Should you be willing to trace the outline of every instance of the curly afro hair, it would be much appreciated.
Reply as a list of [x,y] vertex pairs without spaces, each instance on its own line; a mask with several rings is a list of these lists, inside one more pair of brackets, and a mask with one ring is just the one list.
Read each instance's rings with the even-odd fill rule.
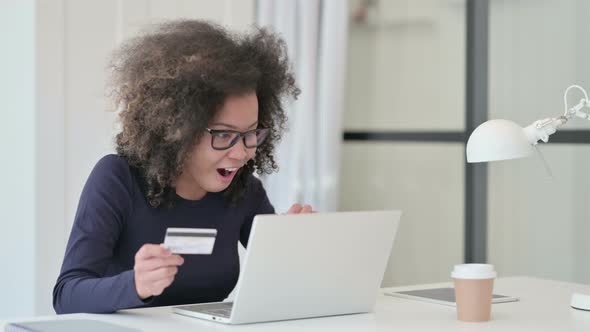
[[174,197],[173,182],[183,171],[183,166],[193,147],[203,135],[208,124],[222,105],[227,96],[255,92],[258,98],[259,110],[258,120],[261,127],[271,128],[271,133],[263,145],[259,146],[255,157],[244,166],[224,193],[226,201],[231,205],[239,201],[245,194],[247,178],[255,171],[259,174],[269,174],[278,168],[272,154],[286,126],[286,117],[284,106],[285,97],[297,98],[300,92],[295,83],[295,78],[290,66],[284,41],[266,28],[255,28],[251,33],[240,35],[231,33],[220,26],[209,22],[197,20],[179,20],[158,25],[122,45],[114,54],[109,68],[112,73],[109,89],[116,108],[121,110],[119,114],[122,130],[116,137],[117,153],[139,170],[146,183],[146,198],[151,207],[172,206]]

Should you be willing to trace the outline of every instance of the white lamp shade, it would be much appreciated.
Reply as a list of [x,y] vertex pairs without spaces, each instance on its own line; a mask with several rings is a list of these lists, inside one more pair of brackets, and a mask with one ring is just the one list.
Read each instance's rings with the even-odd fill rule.
[[530,156],[534,152],[532,146],[527,138],[524,129],[515,123],[507,120],[497,119],[485,122],[476,128],[468,139],[466,150],[467,161],[471,163],[504,160],[521,158]]

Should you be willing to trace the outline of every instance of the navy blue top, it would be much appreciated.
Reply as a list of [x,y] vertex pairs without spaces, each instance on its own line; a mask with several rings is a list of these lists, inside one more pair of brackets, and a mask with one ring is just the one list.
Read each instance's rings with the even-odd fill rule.
[[[150,207],[146,200],[144,183],[137,170],[129,165],[125,159],[115,155],[107,155],[100,160],[91,173],[82,192],[60,274],[53,291],[53,305],[57,314],[78,312],[97,313],[107,313],[129,308],[221,301],[228,296],[237,282],[239,271],[238,240],[246,246],[254,215],[275,213],[259,180],[252,175],[248,180],[245,198],[235,207],[229,207],[224,202],[223,193],[208,193],[199,201],[188,201],[176,195],[174,208],[161,207],[157,208]],[[167,227],[217,228],[217,235],[212,255],[183,255],[184,263],[179,269],[174,281],[161,295],[142,301],[136,292],[133,267],[135,254],[145,243],[162,244]]]

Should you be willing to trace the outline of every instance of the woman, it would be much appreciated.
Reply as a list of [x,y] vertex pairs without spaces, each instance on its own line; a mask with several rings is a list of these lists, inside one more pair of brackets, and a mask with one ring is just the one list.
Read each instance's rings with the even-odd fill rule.
[[[221,301],[233,290],[239,274],[238,241],[246,246],[254,215],[275,213],[260,182],[252,173],[269,173],[278,167],[273,158],[274,148],[285,127],[284,97],[295,97],[299,94],[287,57],[284,42],[263,28],[248,35],[234,35],[215,25],[200,21],[176,21],[163,25],[126,43],[115,53],[111,68],[113,75],[111,87],[116,106],[120,108],[121,132],[116,136],[117,155],[108,155],[99,161],[88,178],[81,196],[60,274],[53,291],[54,308],[58,314],[78,312],[105,313],[127,308]],[[176,255],[161,245],[168,227],[207,228],[218,230],[212,255]],[[311,207],[294,204],[287,213],[311,212]]]

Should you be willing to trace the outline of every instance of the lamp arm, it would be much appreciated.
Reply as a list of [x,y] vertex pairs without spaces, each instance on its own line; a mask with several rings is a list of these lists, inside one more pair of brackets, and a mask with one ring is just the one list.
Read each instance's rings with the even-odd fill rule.
[[568,120],[568,118],[564,116],[560,116],[555,118],[548,118],[540,120],[535,121],[530,125],[524,128],[525,134],[530,144],[535,145],[540,141],[547,143],[549,136],[556,132],[558,128],[565,124]]
[[[565,124],[568,120],[574,116],[580,118],[590,120],[590,114],[584,112],[581,110],[585,107],[590,108],[590,100],[584,88],[577,85],[571,85],[564,91],[564,108],[565,110],[563,115],[558,117],[539,120],[524,128],[525,133],[530,144],[535,145],[540,141],[547,143],[549,136],[556,132],[558,128]],[[580,90],[584,96],[575,106],[568,108],[567,99],[567,95],[570,90],[575,88]]]
[[[590,115],[580,110],[585,107],[590,107],[590,100],[584,88],[580,86],[576,85],[571,85],[565,90],[564,95],[564,116],[569,119],[574,116],[584,119],[590,119]],[[579,89],[582,92],[584,96],[577,105],[571,108],[568,108],[567,97],[568,92],[573,88]]]

